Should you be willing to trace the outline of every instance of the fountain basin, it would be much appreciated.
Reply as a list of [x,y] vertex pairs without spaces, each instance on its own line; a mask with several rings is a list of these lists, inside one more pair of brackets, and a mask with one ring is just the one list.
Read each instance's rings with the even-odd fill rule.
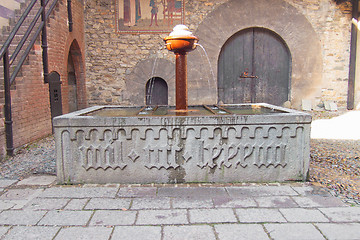
[[173,108],[163,107],[147,107],[141,108],[110,106],[96,106],[53,118],[57,156],[57,175],[59,183],[169,183],[192,182],[257,182],[305,180],[308,172],[310,151],[310,132],[311,116],[308,114],[267,104],[238,104],[240,105],[203,106],[189,107],[188,116],[180,116]]
[[184,53],[189,52],[195,49],[196,47],[195,43],[197,43],[199,39],[197,37],[193,36],[184,36],[178,37],[168,36],[164,38],[165,45],[167,49],[168,50],[177,53],[179,52]]

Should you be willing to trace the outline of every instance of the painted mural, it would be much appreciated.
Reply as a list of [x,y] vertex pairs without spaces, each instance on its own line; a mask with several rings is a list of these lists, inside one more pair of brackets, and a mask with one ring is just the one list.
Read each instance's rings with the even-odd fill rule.
[[184,24],[184,0],[117,0],[116,14],[117,24],[117,31],[121,33],[149,33],[170,32],[173,27],[178,24]]

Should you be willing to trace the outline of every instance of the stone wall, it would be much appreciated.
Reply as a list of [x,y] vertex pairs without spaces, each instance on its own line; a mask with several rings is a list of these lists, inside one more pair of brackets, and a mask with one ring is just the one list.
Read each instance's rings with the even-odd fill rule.
[[[339,106],[346,106],[347,85],[349,58],[351,7],[346,3],[339,5],[330,0],[275,0],[267,1],[185,0],[185,23],[196,34],[200,34],[200,43],[204,44],[210,58],[211,70],[205,55],[200,48],[189,54],[189,104],[216,103],[217,99],[216,79],[218,54],[225,40],[233,34],[247,27],[266,27],[282,36],[292,52],[293,60],[291,83],[291,99],[293,107],[298,108],[302,99],[311,99],[315,105],[327,100],[336,101]],[[161,48],[163,44],[162,38],[167,34],[120,34],[115,31],[115,1],[97,0],[86,0],[85,12],[86,60],[88,101],[90,105],[104,104],[141,105],[145,104],[145,84],[152,77],[162,77],[169,84],[169,104],[174,105],[174,87],[175,75],[169,72],[169,68],[174,67],[174,55]],[[236,17],[230,24],[221,25],[219,34],[206,29],[220,27],[211,25],[217,20],[226,20],[228,12]],[[255,11],[262,7],[264,12],[260,18],[250,19],[247,11],[252,8],[253,16],[261,15]],[[273,14],[266,13],[268,4],[273,5]],[[302,29],[308,36],[301,36]],[[218,37],[215,44],[211,42]],[[282,14],[288,15],[287,19]],[[278,22],[280,18],[284,22]]]

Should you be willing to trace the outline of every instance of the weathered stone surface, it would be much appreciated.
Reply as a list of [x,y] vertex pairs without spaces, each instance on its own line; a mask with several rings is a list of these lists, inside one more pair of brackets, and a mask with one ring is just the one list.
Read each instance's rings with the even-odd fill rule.
[[303,239],[312,240],[325,240],[325,239],[319,231],[311,224],[305,224],[307,223],[301,224],[285,223],[283,224],[266,224],[264,225],[266,229],[269,233],[271,238],[275,240],[282,240],[295,239],[299,240]]
[[90,200],[85,207],[85,209],[89,210],[100,209],[115,210],[120,209],[124,209],[122,208],[128,209],[130,206],[131,200],[129,199],[121,199],[99,198],[94,198]]
[[188,224],[187,214],[186,210],[139,210],[138,215],[136,223],[138,225],[151,225],[170,224]]
[[255,200],[258,204],[259,207],[262,207],[267,208],[265,207],[272,208],[287,208],[298,207],[298,206],[290,197],[286,196],[276,196],[272,197],[256,197]]
[[4,188],[9,186],[17,182],[18,182],[18,180],[2,179],[0,179],[0,188]]
[[179,240],[188,239],[207,240],[216,240],[215,235],[211,227],[212,226],[204,225],[200,225],[196,226],[165,226],[164,229],[164,240]]
[[[231,114],[227,115],[193,116],[161,116],[143,117],[137,116],[109,117],[83,116],[87,113],[101,109],[104,107],[94,107],[54,118],[54,128],[57,147],[57,166],[58,182],[63,183],[69,182],[74,183],[84,182],[89,183],[147,183],[151,182],[162,183],[197,182],[236,182],[243,181],[250,182],[305,180],[308,171],[310,144],[310,129],[311,115],[266,104],[259,104],[255,106],[277,112],[273,114],[261,115],[241,115]],[[289,188],[279,186],[274,188],[279,194],[290,195],[297,195],[295,191]],[[92,191],[92,188],[83,188],[82,193],[74,191],[73,196],[84,197],[92,197],[87,191]],[[272,194],[253,189],[248,191],[257,192],[257,195]],[[51,196],[48,191],[56,191],[52,189],[45,191],[44,196]],[[227,106],[239,108],[244,105],[231,105]],[[60,191],[71,192],[69,189]],[[237,194],[234,188],[233,194]]]
[[19,210],[10,210],[6,211],[3,211],[0,215],[0,224],[3,225],[34,225],[47,213],[44,211],[33,211],[25,210],[27,211]]
[[82,210],[89,200],[90,199],[71,199],[71,201],[65,206],[64,210]]
[[276,222],[280,223],[282,222],[286,222],[286,220],[277,209],[256,208],[250,208],[248,209],[236,209],[236,213],[240,222],[243,223],[249,223]]
[[138,209],[170,209],[170,198],[136,198],[138,199],[134,199],[130,208],[135,210]]
[[112,228],[104,227],[70,227],[68,228],[62,228],[56,238],[54,239],[59,240],[77,239],[80,240],[90,240],[109,239],[111,234],[113,230]]
[[278,209],[289,222],[329,222],[329,218],[328,220],[319,210],[315,209],[309,209],[294,208],[290,208],[286,209]]
[[135,221],[136,215],[136,211],[131,211],[111,210],[97,210],[91,220],[90,225],[93,226],[108,226],[127,225],[133,225]]
[[344,224],[324,223],[319,223],[315,224],[320,230],[325,237],[329,240],[342,239],[350,239],[354,240],[359,238],[360,234],[360,223],[348,223]]
[[116,193],[118,190],[118,188],[106,187],[88,187],[84,188],[66,187],[58,187],[54,188],[49,188],[44,191],[39,197],[44,198],[97,198],[95,197],[111,198],[115,197]]
[[112,236],[113,239],[123,239],[142,240],[160,240],[161,238],[161,227],[159,226],[116,226]]
[[66,204],[71,200],[69,199],[57,199],[59,198],[53,199],[43,199],[37,198],[28,203],[26,207],[23,209],[40,210],[52,210],[63,209]]
[[234,213],[231,209],[190,209],[189,212],[189,218],[191,223],[232,223],[237,222],[237,220]]
[[11,240],[24,240],[28,239],[47,240],[52,240],[55,236],[58,231],[59,231],[60,227],[56,227],[38,226],[30,226],[32,227],[26,226],[15,226],[7,234],[5,239]]
[[218,197],[216,197],[213,199],[215,207],[226,208],[235,208],[252,207],[256,207],[257,205],[253,198],[247,197],[249,198],[242,197],[234,198],[234,199],[227,197],[222,197],[224,198]]
[[48,185],[55,182],[56,178],[55,176],[45,175],[41,176],[31,176],[22,180],[17,183],[17,185],[21,186],[24,185],[30,185],[28,186],[35,185],[44,185],[42,186]]
[[338,207],[334,208],[319,208],[319,210],[327,216],[332,222],[352,222],[357,221],[355,222],[360,222],[360,207]]
[[215,225],[214,228],[218,235],[220,240],[226,239],[227,240],[246,240],[251,239],[264,240],[268,240],[269,238],[260,224],[222,224],[220,225]]
[[93,213],[92,211],[48,211],[44,218],[42,218],[38,225],[57,226],[85,226]]

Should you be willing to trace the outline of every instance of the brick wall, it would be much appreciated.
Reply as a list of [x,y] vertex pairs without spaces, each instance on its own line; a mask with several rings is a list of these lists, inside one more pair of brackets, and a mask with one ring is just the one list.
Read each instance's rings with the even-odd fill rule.
[[[49,93],[48,84],[44,84],[43,76],[42,55],[40,39],[35,45],[31,54],[29,55],[28,64],[23,66],[21,76],[17,77],[11,94],[12,100],[12,108],[14,143],[15,148],[50,134],[52,133]],[[68,54],[70,53],[76,55],[77,62],[76,63],[79,89],[78,94],[82,108],[86,106],[84,59],[84,44],[83,11],[84,7],[81,0],[72,0],[73,28],[73,32],[69,33],[68,27],[67,0],[60,0],[50,18],[47,24],[48,42],[49,72],[55,71],[59,73],[62,81],[62,95],[63,113],[68,113],[68,99],[67,76]],[[3,142],[1,146],[6,144],[2,137]],[[69,50],[72,45],[72,51]]]
[[[88,100],[90,105],[103,104],[139,104],[137,99],[135,103],[131,98],[135,93],[131,90],[136,87],[144,105],[145,99],[145,85],[148,78],[148,71],[144,74],[142,82],[133,80],[138,71],[137,66],[147,69],[142,63],[147,60],[150,64],[159,58],[174,63],[174,54],[159,49],[166,34],[117,34],[115,28],[115,1],[95,0],[87,0],[85,12],[86,59]],[[306,86],[310,91],[299,94],[293,90],[291,98],[296,99],[298,103],[304,98],[310,98],[316,104],[328,100],[335,100],[342,108],[346,106],[347,85],[349,56],[351,7],[347,2],[337,6],[332,0],[268,0],[285,5],[290,5],[307,20],[318,42],[303,42],[302,45],[311,45],[315,44],[319,46],[320,63],[313,68],[318,68],[315,74],[301,72],[291,77],[297,79],[299,83],[292,86],[292,88],[303,88],[305,83],[300,78],[305,77],[306,85],[311,85],[314,77],[314,86]],[[208,21],[208,17],[223,5],[232,1],[220,0],[185,0],[185,22],[193,32],[197,32],[199,27]],[[204,84],[197,82],[203,75],[193,75],[199,79],[189,79],[191,87],[189,98],[189,103],[201,103],[204,99],[204,94],[199,94],[208,80],[203,80]],[[238,22],[234,22],[226,26],[234,33],[241,30],[242,18]],[[191,68],[197,68],[206,66],[196,66],[197,62],[192,62],[189,67],[189,76],[191,76]],[[216,102],[217,94],[215,93],[205,101]],[[201,53],[191,53],[201,62]],[[175,104],[169,91],[169,104]],[[217,60],[213,60],[214,73],[217,67]],[[273,16],[269,16],[267,23],[272,24]],[[167,79],[169,85],[173,84],[173,79]],[[304,63],[297,62],[295,68]],[[288,21],[296,21],[298,20],[289,18]],[[207,36],[211,40],[213,34]],[[288,22],[280,23],[285,26]],[[200,39],[201,44],[205,39]],[[294,107],[300,107],[297,103]]]

